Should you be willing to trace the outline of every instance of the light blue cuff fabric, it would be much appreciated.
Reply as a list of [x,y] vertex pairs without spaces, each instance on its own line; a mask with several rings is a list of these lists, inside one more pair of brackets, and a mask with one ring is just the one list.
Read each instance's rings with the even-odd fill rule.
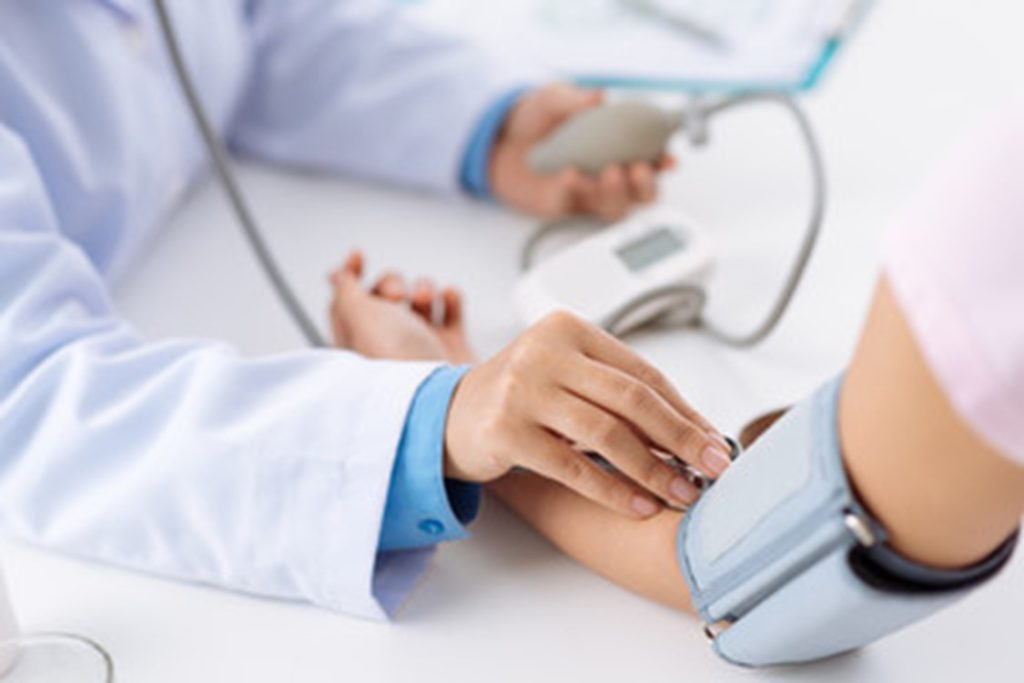
[[529,88],[520,86],[497,99],[486,111],[477,126],[469,143],[463,162],[460,175],[460,182],[464,190],[473,197],[484,199],[492,198],[489,180],[489,162],[494,143],[510,110]]
[[386,503],[378,549],[382,551],[398,550],[431,546],[441,542],[462,539],[469,535],[465,528],[476,516],[480,507],[481,489],[479,485],[447,480],[443,476],[443,454],[445,427],[450,400],[458,383],[467,371],[467,367],[442,367],[430,375],[419,387],[412,402],[399,444]]

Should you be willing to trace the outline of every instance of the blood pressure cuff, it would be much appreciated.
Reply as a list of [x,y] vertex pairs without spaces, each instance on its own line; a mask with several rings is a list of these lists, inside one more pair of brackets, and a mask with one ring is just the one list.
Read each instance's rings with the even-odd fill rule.
[[764,666],[813,660],[861,647],[951,604],[973,587],[991,577],[1007,562],[1016,544],[1016,533],[981,563],[964,570],[938,570],[904,559],[887,544],[884,528],[857,502],[843,468],[837,433],[837,403],[841,379],[836,379],[787,413],[703,495],[680,523],[676,545],[680,567],[716,652],[731,663],[747,666]]

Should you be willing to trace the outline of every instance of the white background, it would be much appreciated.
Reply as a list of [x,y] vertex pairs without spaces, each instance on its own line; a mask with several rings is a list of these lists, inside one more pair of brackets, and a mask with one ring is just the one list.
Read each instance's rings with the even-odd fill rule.
[[[264,601],[82,563],[7,542],[0,548],[21,619],[28,630],[70,630],[92,635],[113,651],[122,681],[312,681],[631,680],[958,681],[977,675],[991,681],[1022,680],[1024,670],[1020,617],[1024,612],[1024,561],[1019,557],[997,581],[961,605],[863,652],[799,670],[752,672],[728,668],[711,656],[695,621],[625,593],[561,556],[494,503],[474,527],[474,539],[440,550],[433,570],[396,624],[367,623],[304,606]],[[685,332],[650,334],[631,339],[638,350],[664,368],[696,405],[729,431],[759,410],[793,401],[840,368],[852,348],[876,275],[879,237],[910,192],[955,141],[1010,99],[1024,97],[1024,8],[1006,0],[892,0],[881,3],[809,106],[825,146],[833,186],[826,233],[805,283],[778,333],[756,350],[737,353]],[[326,274],[351,246],[367,249],[372,270],[388,265],[460,285],[468,292],[471,339],[482,353],[492,353],[521,329],[509,308],[519,248],[534,224],[495,207],[375,187],[353,180],[310,177],[248,166],[241,175],[277,252],[307,305],[319,315],[327,303]],[[783,116],[768,111],[734,114],[714,127],[715,145],[696,156],[681,148],[681,169],[665,180],[666,198],[713,225],[723,256],[712,294],[714,315],[737,326],[757,318],[794,244],[806,201],[803,160]],[[229,339],[252,355],[292,349],[300,342],[260,276],[215,186],[202,186],[117,289],[123,312],[151,337],[198,335]]]

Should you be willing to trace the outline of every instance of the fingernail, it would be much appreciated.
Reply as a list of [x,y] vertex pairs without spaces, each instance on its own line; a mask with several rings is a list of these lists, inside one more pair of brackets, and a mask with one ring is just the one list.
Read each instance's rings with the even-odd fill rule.
[[644,517],[649,517],[658,512],[658,507],[656,503],[644,496],[637,495],[632,498],[632,507],[635,512]]
[[688,505],[696,501],[698,493],[695,487],[685,479],[681,477],[674,478],[670,485],[670,491],[673,497],[679,501]]
[[716,446],[709,446],[703,451],[702,458],[702,462],[712,473],[716,477],[722,474],[731,462],[728,455],[728,451]]

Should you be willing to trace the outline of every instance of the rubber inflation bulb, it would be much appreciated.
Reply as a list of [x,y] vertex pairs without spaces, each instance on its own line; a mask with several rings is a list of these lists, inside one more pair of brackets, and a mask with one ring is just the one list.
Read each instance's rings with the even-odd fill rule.
[[573,167],[595,176],[608,165],[638,162],[657,163],[665,154],[669,140],[683,126],[683,116],[648,103],[637,101],[622,101],[588,109],[570,119],[534,148],[528,157],[532,169],[541,174],[554,174],[568,167]]

